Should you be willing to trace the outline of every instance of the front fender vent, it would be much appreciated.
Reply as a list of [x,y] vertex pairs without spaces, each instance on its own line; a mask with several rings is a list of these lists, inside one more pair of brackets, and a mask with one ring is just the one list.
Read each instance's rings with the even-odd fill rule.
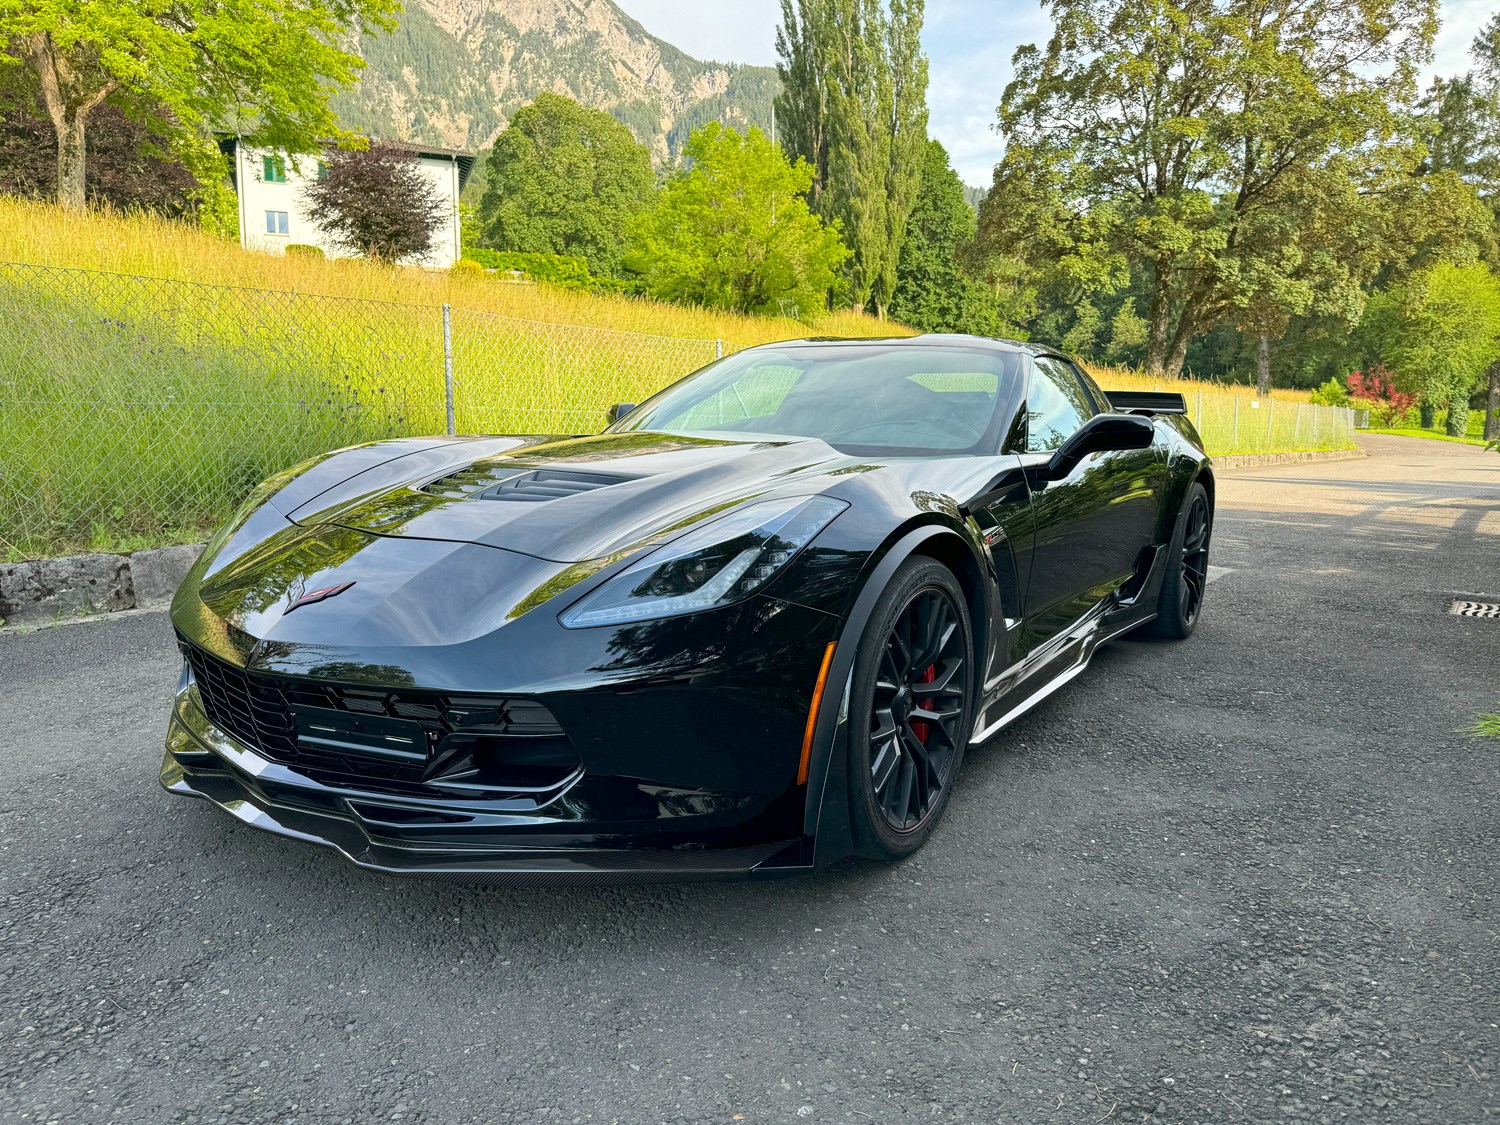
[[633,478],[611,474],[555,469],[540,469],[518,473],[515,466],[501,467],[481,464],[467,467],[424,486],[422,490],[430,494],[458,498],[537,503],[563,498],[619,483]]

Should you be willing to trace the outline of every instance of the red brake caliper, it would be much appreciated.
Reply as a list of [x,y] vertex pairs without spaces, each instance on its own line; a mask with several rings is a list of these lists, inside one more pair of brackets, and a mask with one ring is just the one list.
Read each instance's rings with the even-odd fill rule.
[[[924,720],[912,720],[910,729],[924,746],[929,735],[929,724]],[[933,683],[936,678],[936,665],[934,664],[928,667],[918,679],[917,683]],[[913,705],[925,709],[930,709],[931,699],[913,696]]]

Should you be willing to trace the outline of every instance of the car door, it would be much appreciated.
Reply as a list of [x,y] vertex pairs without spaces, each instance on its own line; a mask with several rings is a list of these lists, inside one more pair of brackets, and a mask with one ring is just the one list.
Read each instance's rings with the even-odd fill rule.
[[[1165,472],[1164,451],[1159,441],[1148,449],[1089,453],[1065,478],[1031,481],[1035,535],[1025,601],[1029,647],[1034,648],[1064,630],[1133,577],[1149,560]],[[1024,463],[1031,466],[1045,465],[1060,446],[1102,408],[1081,372],[1061,356],[1043,356],[1033,357],[1027,391]]]

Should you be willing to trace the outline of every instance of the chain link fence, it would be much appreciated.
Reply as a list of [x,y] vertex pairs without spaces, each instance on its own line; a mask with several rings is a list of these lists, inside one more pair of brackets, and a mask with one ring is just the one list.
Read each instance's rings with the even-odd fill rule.
[[[353,300],[0,262],[0,561],[203,540],[259,481],[279,470],[331,448],[399,436],[450,433],[585,434],[601,430],[611,404],[638,401],[738,346],[731,343],[529,321],[465,309]],[[1227,453],[1304,447],[1349,426],[1347,412],[1280,403],[1273,418],[1245,420],[1254,412],[1224,391],[1210,390],[1189,405],[1211,449]]]
[[1216,388],[1184,395],[1189,415],[1212,453],[1244,455],[1325,448],[1353,448],[1358,413],[1350,408],[1321,406],[1309,403],[1291,402]]
[[342,299],[0,262],[0,559],[34,558],[85,550],[116,550],[175,541],[201,541],[265,476],[328,449],[398,436],[451,433],[592,433],[602,428],[612,403],[639,400],[728,350],[723,343],[527,321],[459,309]]

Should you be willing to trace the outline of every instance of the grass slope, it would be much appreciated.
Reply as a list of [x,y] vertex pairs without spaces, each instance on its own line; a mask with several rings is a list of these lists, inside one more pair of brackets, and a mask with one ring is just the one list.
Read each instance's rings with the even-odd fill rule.
[[[253,253],[186,227],[137,216],[66,216],[49,206],[0,199],[0,264],[0,286],[0,555],[12,559],[200,540],[264,477],[324,450],[393,436],[444,431],[443,304],[450,304],[457,432],[586,433],[598,430],[611,402],[634,402],[713,359],[717,351],[809,335],[864,337],[910,333],[905,328],[853,313],[834,314],[809,325],[790,319],[740,316],[655,302],[372,265]],[[1162,382],[1125,370],[1095,370],[1107,388],[1181,390],[1213,453],[1347,447],[1351,440],[1333,427],[1334,417],[1283,391],[1259,407],[1250,393],[1187,380]]]

